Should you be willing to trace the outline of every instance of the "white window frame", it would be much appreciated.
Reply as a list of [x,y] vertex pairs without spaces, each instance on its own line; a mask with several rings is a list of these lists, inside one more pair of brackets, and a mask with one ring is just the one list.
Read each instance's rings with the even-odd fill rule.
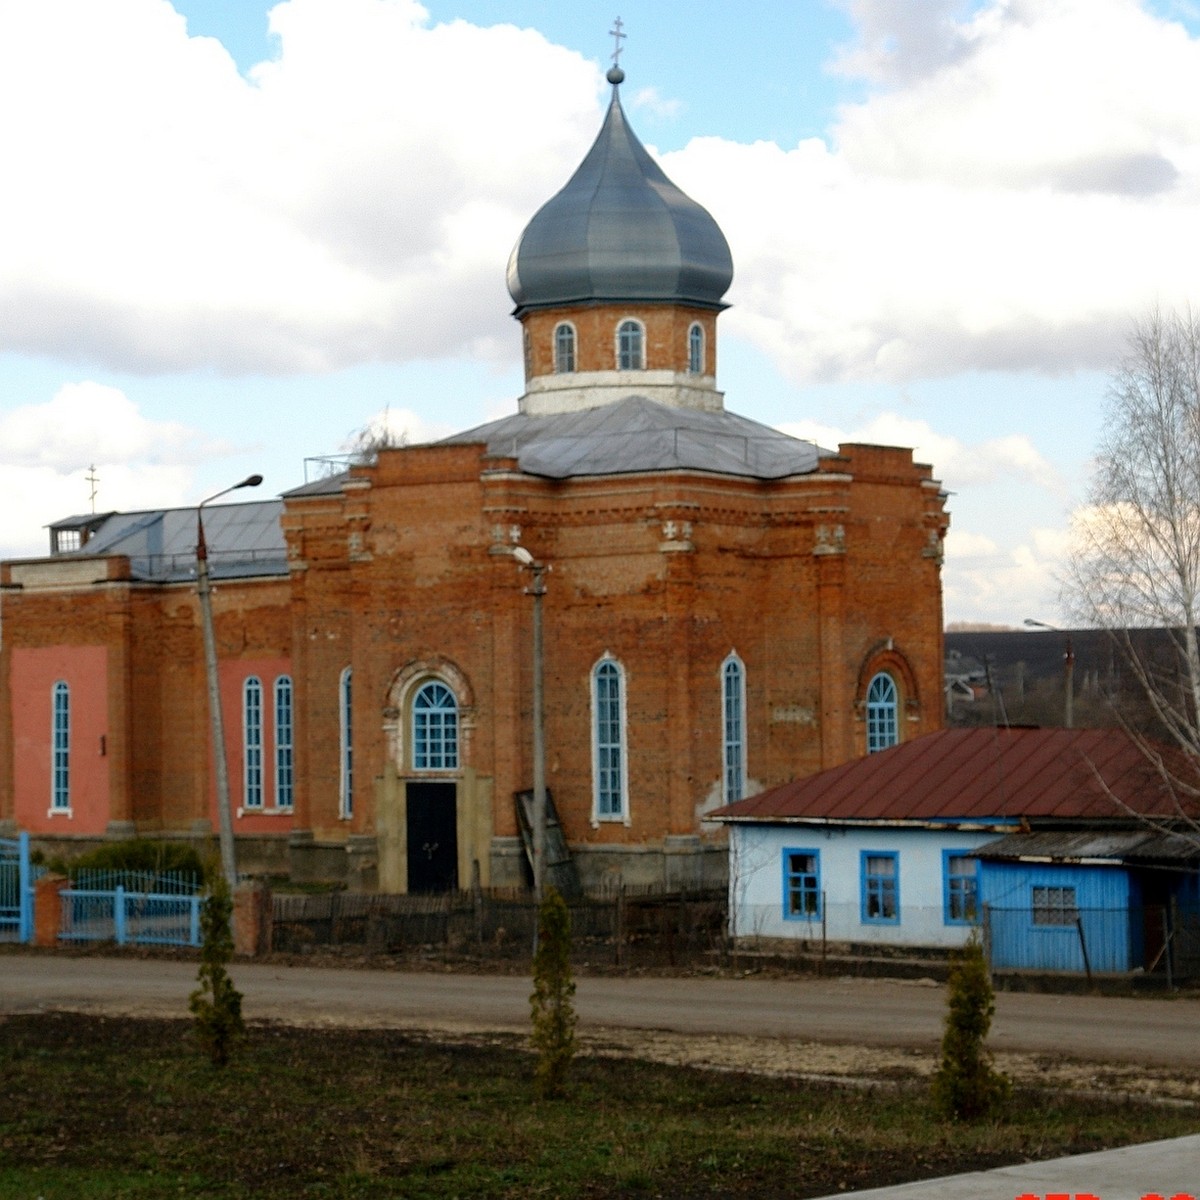
[[289,674],[276,677],[273,687],[274,734],[275,748],[275,777],[274,784],[275,808],[289,812],[294,806],[295,761],[294,747],[295,709],[293,680]]
[[[590,673],[593,800],[592,825],[596,826],[603,822],[621,822],[628,826],[631,820],[628,781],[627,706],[627,687],[626,672],[621,662],[607,652],[594,664]],[[602,739],[600,681],[602,674],[616,683],[616,739]],[[619,761],[615,768],[604,761],[605,755],[614,750]],[[612,779],[615,770],[617,807],[613,808],[610,798],[613,793]],[[605,697],[605,704],[612,703],[611,698]],[[606,717],[605,724],[612,724],[611,718]]]
[[[575,373],[577,369],[577,355],[578,337],[576,329],[571,322],[562,321],[555,324],[553,336],[553,353],[554,373],[559,374],[568,374]],[[569,335],[569,346],[565,346],[563,334]],[[564,365],[564,348],[569,356],[569,361]]]
[[736,652],[731,652],[721,665],[722,758],[722,793],[725,804],[733,803],[745,796],[747,775],[746,762],[746,696],[745,665]]
[[[409,720],[411,767],[414,772],[439,772],[458,771],[461,762],[460,705],[453,689],[444,679],[433,677],[422,680],[414,689],[409,707]],[[449,704],[430,705],[427,710],[419,707],[422,696],[433,695],[435,687],[449,697]],[[420,718],[418,714],[426,711],[439,719],[431,723]],[[452,721],[444,720],[448,714]]]
[[52,687],[51,722],[51,792],[50,815],[71,815],[70,760],[70,687],[64,680],[57,680]]
[[243,742],[243,808],[248,811],[260,812],[264,806],[264,692],[261,680],[252,674],[244,679],[242,693]]
[[[867,754],[876,753],[898,744],[900,740],[899,699],[899,688],[894,677],[886,671],[879,671],[870,679],[866,694],[866,712]],[[884,694],[885,684],[888,692]]]
[[698,322],[693,322],[689,328],[688,333],[688,373],[694,375],[704,375],[705,345],[705,332],[703,326]]
[[[621,371],[640,371],[646,368],[646,338],[644,323],[635,318],[627,317],[619,322],[616,329],[615,351],[617,369]],[[624,343],[626,332],[636,330],[637,340],[636,346],[637,352],[635,364],[632,360],[633,355],[627,355]]]

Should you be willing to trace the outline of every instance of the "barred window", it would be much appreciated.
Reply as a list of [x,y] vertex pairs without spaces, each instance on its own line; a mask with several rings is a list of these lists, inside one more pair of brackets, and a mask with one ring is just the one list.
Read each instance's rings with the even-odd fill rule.
[[1079,918],[1076,896],[1076,888],[1072,886],[1033,886],[1032,891],[1032,918],[1034,926],[1074,926]]

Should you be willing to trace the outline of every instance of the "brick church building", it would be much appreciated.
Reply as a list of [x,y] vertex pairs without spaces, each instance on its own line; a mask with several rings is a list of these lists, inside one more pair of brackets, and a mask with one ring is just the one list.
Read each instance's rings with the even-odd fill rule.
[[[372,460],[274,499],[205,508],[228,769],[240,868],[401,892],[520,882],[528,872],[515,799],[532,781],[532,576],[520,557],[544,563],[545,783],[583,883],[718,880],[724,875],[724,833],[705,814],[745,795],[940,727],[942,707],[941,560],[948,519],[940,486],[906,449],[854,444],[828,452],[727,410],[717,384],[718,321],[733,274],[728,244],[712,216],[669,181],[626,124],[615,67],[611,105],[595,143],[570,181],[535,214],[512,253],[507,277],[523,342],[526,388],[512,415],[432,444],[380,450]],[[0,829],[19,828],[56,847],[130,834],[211,839],[218,815],[195,571],[196,511],[89,514],[53,524],[49,556],[0,565]]]

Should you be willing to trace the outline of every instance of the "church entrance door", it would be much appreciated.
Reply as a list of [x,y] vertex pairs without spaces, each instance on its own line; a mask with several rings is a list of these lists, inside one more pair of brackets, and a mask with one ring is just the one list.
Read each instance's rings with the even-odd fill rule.
[[407,828],[407,872],[409,893],[432,893],[456,890],[458,886],[458,858],[456,797],[457,785],[453,782],[409,781],[406,786]]

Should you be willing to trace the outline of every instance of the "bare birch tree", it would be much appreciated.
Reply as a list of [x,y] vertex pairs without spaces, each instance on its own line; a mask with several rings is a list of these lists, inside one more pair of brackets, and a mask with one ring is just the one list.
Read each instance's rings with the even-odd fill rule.
[[[1133,326],[1125,355],[1110,381],[1104,433],[1096,455],[1088,509],[1077,519],[1063,600],[1075,623],[1107,629],[1117,641],[1163,732],[1183,754],[1188,770],[1160,768],[1179,797],[1200,795],[1200,662],[1196,628],[1200,610],[1200,322],[1190,309],[1183,312],[1154,312]],[[1162,629],[1171,653],[1153,657],[1135,631],[1151,627]]]

